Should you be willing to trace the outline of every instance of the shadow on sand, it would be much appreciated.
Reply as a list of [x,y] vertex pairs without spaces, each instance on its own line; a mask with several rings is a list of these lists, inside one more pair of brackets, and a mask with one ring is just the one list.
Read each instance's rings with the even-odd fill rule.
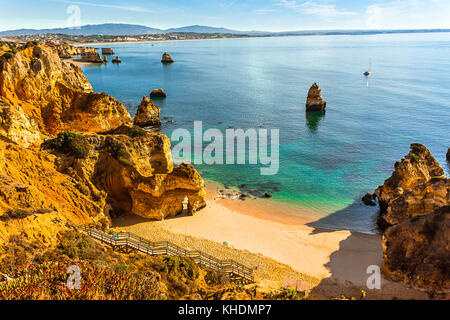
[[[312,234],[327,233],[333,233],[337,229],[349,231],[350,235],[339,243],[339,249],[331,254],[329,261],[325,266],[332,275],[322,281],[310,291],[310,297],[327,298],[335,298],[344,295],[348,298],[353,297],[357,299],[362,298],[362,289],[367,293],[367,299],[427,299],[428,297],[425,293],[408,288],[400,284],[389,281],[381,276],[381,289],[368,289],[367,282],[372,273],[368,273],[368,267],[373,266],[381,267],[383,258],[382,241],[382,235],[376,224],[376,219],[378,215],[378,207],[366,207],[359,199],[349,206],[317,221],[306,224],[313,229]],[[352,221],[350,231],[348,226],[348,221]],[[355,230],[365,230],[365,234]]]

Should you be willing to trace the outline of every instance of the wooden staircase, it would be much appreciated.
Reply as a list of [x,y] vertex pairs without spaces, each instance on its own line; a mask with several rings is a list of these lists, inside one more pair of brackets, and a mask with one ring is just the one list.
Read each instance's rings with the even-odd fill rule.
[[163,255],[185,257],[190,258],[201,267],[206,267],[227,274],[233,281],[245,284],[254,283],[254,277],[252,269],[244,265],[233,260],[221,260],[213,256],[197,250],[189,250],[167,241],[159,242],[153,242],[128,232],[121,232],[113,235],[102,232],[97,229],[98,225],[94,224],[87,224],[76,227],[81,231],[84,232],[91,237],[110,246],[115,250],[126,253],[136,251],[153,256],[158,255]]

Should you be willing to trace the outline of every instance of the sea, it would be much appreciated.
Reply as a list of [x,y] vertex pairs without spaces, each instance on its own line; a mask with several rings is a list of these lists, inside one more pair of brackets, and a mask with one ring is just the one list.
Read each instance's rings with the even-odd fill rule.
[[[321,226],[334,229],[349,229],[366,233],[376,232],[377,207],[365,207],[361,202],[361,196],[368,192],[372,192],[391,175],[395,163],[407,154],[411,143],[423,143],[449,174],[449,167],[445,157],[450,144],[450,33],[308,36],[110,44],[97,46],[113,48],[122,61],[122,64],[85,65],[82,69],[96,92],[106,92],[121,101],[133,117],[142,98],[156,88],[164,88],[168,98],[153,101],[161,108],[162,131],[170,137],[176,129],[194,130],[194,121],[202,121],[204,129],[216,128],[225,134],[227,129],[256,129],[279,130],[279,169],[277,174],[269,176],[261,175],[261,165],[237,164],[200,164],[195,166],[205,179],[222,183],[225,188],[238,188],[252,196],[261,197],[267,192],[273,196],[269,201],[293,206],[315,212]],[[305,113],[306,94],[313,83],[317,83],[327,104],[326,112]],[[176,63],[167,65],[160,62],[164,51],[171,54]],[[370,66],[372,73],[370,77],[362,75]]]

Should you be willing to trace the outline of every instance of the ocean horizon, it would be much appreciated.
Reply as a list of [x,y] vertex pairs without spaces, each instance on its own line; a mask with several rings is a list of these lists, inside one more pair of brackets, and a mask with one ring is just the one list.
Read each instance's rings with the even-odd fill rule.
[[[224,132],[228,128],[280,129],[280,170],[275,176],[260,176],[259,165],[195,165],[204,178],[221,183],[226,187],[235,188],[246,185],[242,191],[259,197],[267,192],[274,196],[269,201],[296,206],[317,212],[317,218],[325,227],[373,233],[378,208],[366,207],[361,203],[361,196],[368,192],[372,192],[392,174],[395,162],[401,160],[409,151],[410,144],[417,142],[425,145],[449,174],[449,167],[444,157],[450,142],[449,130],[450,106],[449,79],[450,63],[450,33],[408,34],[285,37],[143,43],[126,43],[102,45],[98,47],[111,47],[122,60],[122,64],[85,65],[82,69],[96,92],[106,92],[124,103],[133,117],[144,94],[148,96],[152,89],[163,88],[169,96],[165,100],[153,100],[161,109],[162,131],[170,137],[173,130],[180,128],[193,130],[194,121],[202,121],[205,128],[216,128]],[[306,96],[311,85],[316,82],[321,87],[323,97],[327,102],[326,112],[307,114],[305,110]],[[161,54],[167,50],[175,60],[175,64],[167,65],[161,64]],[[362,74],[369,67],[369,60],[372,65],[372,76],[366,77]]]

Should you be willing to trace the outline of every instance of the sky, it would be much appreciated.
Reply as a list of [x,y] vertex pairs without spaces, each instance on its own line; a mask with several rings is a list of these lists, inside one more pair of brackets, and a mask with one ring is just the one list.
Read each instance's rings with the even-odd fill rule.
[[204,25],[228,28],[243,31],[255,30],[264,31],[275,31],[358,29],[419,29],[450,28],[450,0],[204,0],[133,0],[129,1],[105,0],[0,0],[0,31],[25,28],[40,29],[72,26],[74,15],[79,16],[80,24],[122,23],[138,24],[163,29],[193,25]]

